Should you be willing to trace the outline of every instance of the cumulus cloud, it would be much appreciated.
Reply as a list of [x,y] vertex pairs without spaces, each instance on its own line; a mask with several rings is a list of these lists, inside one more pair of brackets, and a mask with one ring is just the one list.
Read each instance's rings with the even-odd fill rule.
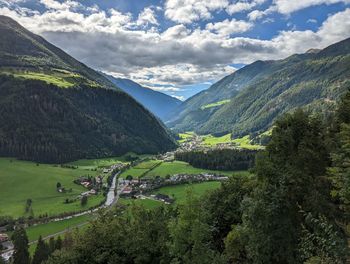
[[232,14],[250,10],[258,5],[259,5],[265,2],[267,0],[253,0],[251,1],[239,1],[231,4],[226,7],[226,10],[228,14],[232,15]]
[[150,7],[146,7],[139,15],[137,20],[136,23],[136,24],[140,26],[143,25],[148,25],[150,24],[155,25],[159,25],[158,20],[157,22],[155,11]]
[[53,0],[40,0],[40,3],[44,5],[47,9],[60,10],[66,10],[80,6],[80,2],[79,4],[78,2],[69,0],[61,3],[57,1]]
[[213,31],[219,34],[219,35],[228,36],[234,33],[239,33],[247,31],[253,27],[252,23],[240,20],[232,19],[231,20],[227,19],[223,21],[215,23],[210,23],[206,25],[206,29]]
[[181,23],[190,23],[202,19],[208,19],[212,17],[211,12],[222,9],[228,6],[229,3],[228,0],[209,0],[211,1],[205,0],[167,0],[165,4],[165,16],[169,19]]
[[314,6],[322,4],[326,4],[328,5],[338,3],[350,3],[350,0],[274,0],[274,4],[276,7],[277,11],[283,14],[289,14],[302,9],[312,6]]
[[248,17],[250,21],[253,21],[258,20],[271,14],[277,10],[276,7],[277,6],[270,6],[270,7],[264,10],[254,10],[248,14]]
[[215,23],[208,23],[205,29],[197,28],[191,29],[184,24],[175,25],[162,32],[135,27],[139,16],[134,20],[132,15],[113,9],[106,11],[96,9],[89,13],[80,13],[72,8],[64,9],[60,7],[54,11],[50,9],[42,12],[22,9],[11,9],[4,7],[0,9],[0,14],[10,16],[32,31],[42,35],[51,42],[64,50],[79,60],[94,68],[123,77],[129,78],[154,89],[165,89],[170,92],[184,85],[199,83],[210,80],[216,80],[236,70],[229,64],[250,63],[259,59],[266,60],[283,58],[294,53],[300,53],[312,48],[321,48],[350,36],[350,8],[328,17],[316,32],[310,30],[302,31],[287,30],[279,32],[275,37],[269,40],[263,40],[245,37],[231,37],[232,33],[248,29],[250,23],[233,19]]

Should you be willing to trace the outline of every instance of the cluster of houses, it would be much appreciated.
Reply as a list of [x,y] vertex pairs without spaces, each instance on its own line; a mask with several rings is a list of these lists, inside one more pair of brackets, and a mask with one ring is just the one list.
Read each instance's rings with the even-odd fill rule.
[[95,177],[89,176],[82,176],[75,180],[74,181],[75,184],[81,185],[87,189],[88,189],[88,191],[81,193],[80,196],[86,196],[95,195],[102,189],[103,183],[103,176],[99,176],[101,175]]
[[223,181],[228,179],[228,177],[220,175],[209,173],[201,173],[199,174],[176,174],[165,178],[157,177],[145,177],[137,179],[128,180],[119,178],[119,186],[122,186],[121,196],[128,197],[136,196],[142,194],[144,194],[158,188],[165,186],[182,184],[192,182],[217,181]]
[[111,173],[116,170],[120,170],[124,168],[125,166],[125,164],[123,163],[117,163],[115,164],[114,164],[108,168],[103,169],[103,171],[102,172],[106,174],[109,173]]

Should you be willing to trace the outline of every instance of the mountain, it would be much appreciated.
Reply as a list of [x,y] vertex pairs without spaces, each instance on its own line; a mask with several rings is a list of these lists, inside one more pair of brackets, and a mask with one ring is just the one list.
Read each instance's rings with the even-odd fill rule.
[[270,127],[275,119],[285,112],[289,112],[301,107],[310,112],[327,115],[335,109],[335,103],[339,98],[350,86],[350,39],[347,39],[321,50],[313,50],[303,54],[296,54],[282,60],[270,61],[258,61],[246,66],[221,80],[213,85],[208,89],[187,100],[168,117],[166,124],[177,131],[193,130],[202,134],[222,134],[231,132],[235,135],[239,136],[266,130]]
[[105,75],[109,80],[119,88],[130,95],[155,115],[164,121],[165,116],[175,109],[175,108],[181,104],[181,101],[173,97],[167,95],[142,86],[132,80],[120,78],[115,78],[109,75]]
[[64,162],[82,158],[93,158],[123,154],[129,151],[140,153],[156,153],[169,150],[175,147],[175,142],[161,122],[134,99],[124,92],[118,89],[106,78],[73,58],[41,37],[30,32],[8,17],[0,16],[0,93],[0,155],[17,157],[22,159],[54,163]]

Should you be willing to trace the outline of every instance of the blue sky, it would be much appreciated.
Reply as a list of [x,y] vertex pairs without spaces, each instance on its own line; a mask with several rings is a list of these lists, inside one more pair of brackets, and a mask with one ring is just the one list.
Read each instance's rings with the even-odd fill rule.
[[208,88],[211,84],[247,64],[257,60],[281,59],[296,53],[302,53],[311,48],[323,48],[338,41],[350,37],[350,0],[160,0],[83,0],[0,0],[0,14],[10,16],[32,31],[41,35],[79,60],[91,67],[118,77],[129,78],[143,85],[179,98],[185,99],[202,90]]

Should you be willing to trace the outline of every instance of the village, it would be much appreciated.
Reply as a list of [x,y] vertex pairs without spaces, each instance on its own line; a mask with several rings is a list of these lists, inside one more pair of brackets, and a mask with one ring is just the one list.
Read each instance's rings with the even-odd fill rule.
[[[109,176],[113,175],[115,172],[120,171],[125,168],[127,167],[127,165],[123,163],[116,163],[109,167],[102,170],[102,175],[99,175],[95,177],[89,176],[80,176],[78,179],[74,180],[74,184],[75,183],[82,186],[87,189],[89,190],[84,192],[82,192],[76,199],[80,199],[85,196],[97,195],[100,192],[104,190],[108,190],[108,186],[111,184],[108,181]],[[103,179],[107,178],[107,180]],[[62,190],[58,190],[59,192]]]
[[125,179],[119,178],[118,183],[122,191],[119,197],[127,197],[145,199],[149,199],[158,200],[163,202],[167,204],[174,202],[174,200],[168,196],[163,194],[151,194],[151,192],[162,187],[167,186],[184,184],[191,183],[197,183],[209,181],[224,181],[228,180],[228,177],[211,173],[202,173],[198,174],[176,174],[171,176],[169,175],[164,178],[159,176],[155,177],[145,177],[136,179],[132,179],[132,177]]
[[228,149],[240,149],[240,148],[239,144],[231,141],[218,143],[214,145],[208,145],[204,144],[204,138],[205,137],[194,134],[193,136],[186,138],[186,140],[180,144],[178,148],[176,150],[167,152],[163,154],[157,155],[157,159],[165,161],[170,161],[174,160],[175,154],[180,152],[201,151],[206,152],[212,150],[219,149],[217,150]]

